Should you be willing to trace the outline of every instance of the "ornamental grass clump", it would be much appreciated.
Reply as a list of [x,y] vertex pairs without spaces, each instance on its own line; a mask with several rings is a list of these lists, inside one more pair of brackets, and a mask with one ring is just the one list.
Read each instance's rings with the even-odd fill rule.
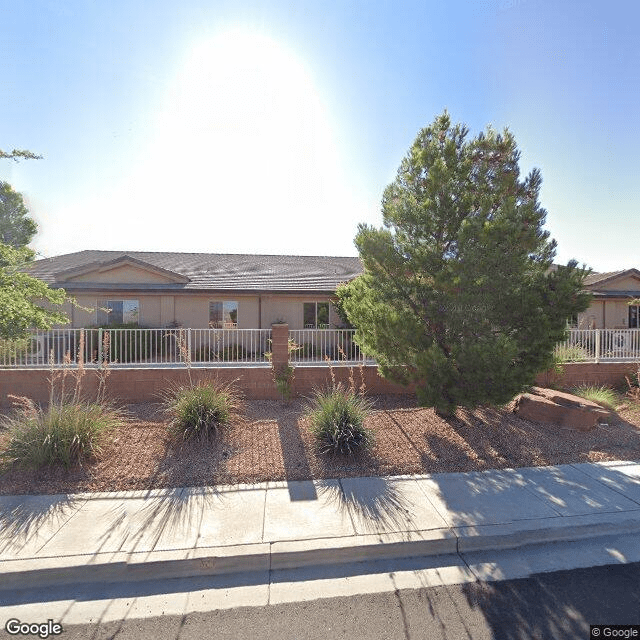
[[353,389],[347,389],[339,384],[325,391],[316,391],[313,397],[307,415],[311,425],[311,430],[316,439],[319,450],[323,453],[336,453],[350,455],[362,450],[369,448],[373,445],[373,433],[364,426],[364,421],[371,408],[370,402],[364,397],[355,393]]
[[171,430],[175,436],[187,440],[200,439],[204,441],[211,440],[217,436],[219,429],[229,425],[239,412],[241,407],[241,401],[240,396],[233,383],[221,383],[216,380],[208,380],[185,386],[180,386],[170,390],[164,398],[163,402],[165,409],[171,420]]
[[28,398],[12,397],[17,406],[15,413],[6,419],[4,424],[9,433],[9,444],[0,455],[3,462],[23,467],[39,468],[44,466],[60,464],[67,468],[92,458],[101,453],[105,437],[109,431],[122,423],[123,416],[120,411],[103,403],[72,400],[55,402],[45,409],[38,407]]
[[591,401],[604,407],[613,411],[619,403],[619,399],[614,390],[604,386],[582,385],[573,389],[573,394]]
[[[34,468],[52,465],[62,465],[67,468],[87,461],[101,453],[108,433],[123,423],[125,412],[105,401],[106,382],[110,372],[106,360],[96,372],[98,380],[96,400],[87,400],[82,391],[82,384],[85,373],[84,360],[85,336],[81,330],[75,366],[72,362],[70,353],[65,354],[62,369],[54,367],[53,353],[50,354],[49,401],[45,409],[27,397],[8,395],[14,404],[14,412],[1,422],[9,436],[7,446],[0,453],[0,461],[6,464]],[[66,383],[69,376],[74,383],[71,390]],[[103,345],[108,348],[109,341],[107,336]]]

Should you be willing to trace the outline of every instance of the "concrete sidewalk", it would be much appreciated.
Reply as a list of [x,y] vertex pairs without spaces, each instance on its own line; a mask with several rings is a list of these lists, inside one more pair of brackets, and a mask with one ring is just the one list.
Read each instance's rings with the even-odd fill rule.
[[278,570],[341,563],[513,549],[528,545],[640,532],[640,462],[607,462],[467,473],[453,473],[419,476],[352,478],[336,480],[277,482],[249,485],[49,496],[0,496],[0,590],[95,582],[110,583]]

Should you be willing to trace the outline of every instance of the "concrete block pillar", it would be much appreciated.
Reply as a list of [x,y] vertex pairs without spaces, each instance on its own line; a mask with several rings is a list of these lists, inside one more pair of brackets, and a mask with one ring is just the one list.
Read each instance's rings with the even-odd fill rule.
[[272,362],[275,369],[278,370],[287,366],[289,359],[288,345],[289,335],[289,329],[288,324],[284,323],[282,324],[273,324],[271,329],[272,343]]

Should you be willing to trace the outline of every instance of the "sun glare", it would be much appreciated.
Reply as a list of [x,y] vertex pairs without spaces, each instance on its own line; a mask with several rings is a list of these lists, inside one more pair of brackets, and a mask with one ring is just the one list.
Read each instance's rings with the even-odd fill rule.
[[[275,231],[291,233],[290,252],[307,251],[295,238],[307,224],[319,221],[342,207],[353,209],[331,126],[310,73],[294,54],[266,36],[233,30],[194,47],[158,120],[155,139],[143,162],[131,176],[120,199],[157,217],[170,216],[180,225],[197,223],[188,239],[195,250],[269,251],[269,238]],[[330,229],[318,229],[317,233],[330,235]]]

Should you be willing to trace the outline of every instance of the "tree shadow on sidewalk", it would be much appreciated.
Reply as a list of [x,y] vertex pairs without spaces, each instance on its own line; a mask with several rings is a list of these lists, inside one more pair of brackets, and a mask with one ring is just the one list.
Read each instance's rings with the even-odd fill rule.
[[63,494],[56,495],[34,495],[0,496],[0,555],[15,556],[29,545],[33,550],[33,555],[69,520],[85,501],[87,497]]
[[290,482],[297,480],[312,480],[313,474],[306,452],[305,445],[300,433],[299,421],[303,410],[301,402],[279,406],[276,418],[283,459],[284,471],[290,498],[292,501],[317,500],[318,496],[313,482]]
[[[418,525],[413,515],[416,507],[415,496],[407,493],[407,487],[412,485],[410,480],[373,476],[369,477],[343,478],[337,484],[321,480],[317,482],[318,490],[322,493],[328,495],[329,501],[337,505],[340,510],[347,510],[358,534],[393,532],[408,532],[416,530]],[[420,496],[426,501],[426,496]]]

